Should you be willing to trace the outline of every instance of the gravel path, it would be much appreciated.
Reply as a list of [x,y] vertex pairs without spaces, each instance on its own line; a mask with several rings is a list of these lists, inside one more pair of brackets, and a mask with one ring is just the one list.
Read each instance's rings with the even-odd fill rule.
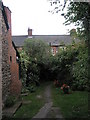
[[48,85],[45,90],[45,93],[44,94],[46,103],[45,104],[33,118],[63,118],[60,112],[60,109],[57,107],[53,107],[53,105],[51,93],[51,85]]

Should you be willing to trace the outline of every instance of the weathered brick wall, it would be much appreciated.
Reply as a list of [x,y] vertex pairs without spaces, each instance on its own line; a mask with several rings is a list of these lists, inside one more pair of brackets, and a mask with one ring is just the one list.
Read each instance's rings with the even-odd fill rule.
[[12,64],[11,65],[11,74],[12,72],[11,79],[12,77],[10,88],[11,94],[16,95],[14,96],[20,95],[21,91],[21,86],[22,88],[21,81],[19,79],[19,68],[18,64],[14,63]]
[[0,3],[0,120],[2,117],[2,14],[1,5],[1,1]]
[[10,89],[10,93],[17,96],[20,95],[21,89],[21,85],[22,87],[21,82],[19,79],[19,65],[16,60],[16,51],[13,46],[12,44],[12,40],[11,33],[12,35],[11,31],[12,33],[11,26],[11,10],[10,12],[9,8],[5,7],[5,9],[8,21],[9,25],[10,29],[9,27],[8,34],[8,43],[9,47],[8,54],[10,67],[11,75],[11,80]]
[[10,87],[11,77],[10,66],[8,60],[9,59],[8,56],[8,48],[9,50],[8,41],[8,31],[6,27],[5,21],[3,15],[2,16],[2,95],[3,103],[5,101],[10,92],[9,85]]
[[[22,84],[21,86],[21,81],[19,79],[19,66],[16,60],[16,51],[13,46],[12,44],[11,29],[12,28],[7,29],[7,27],[6,23],[10,25],[11,27],[11,14],[10,10],[6,7],[5,7],[2,9],[2,4],[0,7],[0,92],[1,90],[0,95],[0,100],[1,100],[0,102],[1,104],[3,100],[3,104],[4,103],[7,97],[11,94],[16,96],[20,95]],[[8,17],[5,20],[5,18],[4,14]],[[5,10],[3,14],[2,11],[4,8]],[[1,113],[1,108],[0,111]]]

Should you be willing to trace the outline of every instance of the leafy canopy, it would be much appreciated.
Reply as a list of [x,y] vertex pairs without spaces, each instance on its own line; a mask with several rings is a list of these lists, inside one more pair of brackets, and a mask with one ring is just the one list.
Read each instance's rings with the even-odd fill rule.
[[40,62],[41,61],[42,61],[47,58],[49,54],[51,54],[50,48],[49,45],[44,42],[45,41],[32,39],[28,39],[25,41],[24,48],[25,52],[28,57],[30,57],[30,60],[32,58],[33,59]]
[[24,79],[24,84],[26,84],[26,86],[29,86],[31,82],[37,83],[37,80],[38,82],[41,76],[42,68],[43,66],[43,72],[45,68],[45,71],[50,61],[49,59],[51,55],[51,53],[50,46],[43,41],[41,40],[30,39],[26,39],[24,45],[23,49],[21,53],[21,57],[22,73],[22,77],[26,79]]
[[[83,36],[85,40],[89,40],[90,36],[89,34],[90,32],[90,3],[88,2],[73,2],[76,0],[69,0],[71,1],[64,0],[62,4],[62,1],[60,0],[50,0],[48,1],[52,4],[50,5],[56,5],[53,7],[55,7],[53,11],[53,13],[59,13],[57,12],[62,11],[62,14],[60,15],[63,15],[65,19],[65,25],[68,25],[72,23],[75,23],[76,26],[78,26],[78,29],[77,29],[81,36]],[[64,9],[67,5],[68,3],[67,11],[64,11]]]

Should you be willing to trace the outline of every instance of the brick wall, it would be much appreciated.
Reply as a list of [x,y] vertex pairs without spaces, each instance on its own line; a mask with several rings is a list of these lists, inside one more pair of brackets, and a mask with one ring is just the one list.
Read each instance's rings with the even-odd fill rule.
[[[1,104],[3,100],[3,104],[7,98],[10,94],[17,96],[21,95],[20,94],[22,85],[20,80],[19,79],[19,66],[16,60],[16,51],[13,46],[12,43],[11,30],[11,26],[9,29],[8,25],[8,23],[10,27],[11,25],[11,11],[6,7],[4,7],[1,3],[0,10],[0,90],[1,88],[0,97],[1,102],[0,100],[0,102]],[[1,113],[1,108],[0,111]]]
[[2,14],[2,95],[3,103],[5,101],[7,97],[10,93],[10,89],[9,88],[11,80],[11,76],[10,67],[8,59],[9,59],[8,56],[8,52],[9,48],[8,43],[8,32],[5,22],[4,16]]
[[1,5],[1,1],[0,3],[0,120],[2,117],[2,16]]
[[22,85],[20,80],[19,79],[19,64],[18,64],[16,59],[17,55],[16,57],[16,51],[13,46],[12,43],[12,36],[11,38],[12,33],[10,32],[12,32],[11,27],[11,10],[10,12],[9,8],[5,7],[5,11],[7,16],[9,26],[8,35],[8,43],[9,47],[8,54],[10,67],[11,75],[11,80],[10,89],[10,93],[17,96],[20,94]]
[[8,42],[7,37],[8,33],[7,35],[8,31],[7,26],[5,22],[6,22],[4,17],[6,16],[3,16],[3,12],[2,9],[3,11],[3,6],[1,2],[0,3],[0,109],[1,107],[0,111],[1,111],[0,114],[2,111],[1,112],[2,107],[4,106],[2,106],[4,102],[8,96],[10,92],[9,90],[11,90],[9,88],[11,80],[10,66],[8,60]]
[[19,68],[18,64],[14,63],[12,64],[11,65],[11,71],[12,75],[11,76],[12,78],[10,88],[11,94],[12,94],[16,96],[20,94],[21,92],[21,85],[22,87],[21,82],[19,79]]

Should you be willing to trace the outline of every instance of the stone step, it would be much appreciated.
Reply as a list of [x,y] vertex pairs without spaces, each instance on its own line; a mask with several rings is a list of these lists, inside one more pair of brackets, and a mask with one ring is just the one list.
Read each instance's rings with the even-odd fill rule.
[[21,100],[20,102],[18,102],[14,105],[12,107],[3,109],[3,116],[5,116],[12,117],[20,106],[22,105],[22,104]]
[[46,118],[47,113],[49,112],[53,104],[52,102],[48,102],[50,103],[46,103],[39,111],[33,118],[32,120],[35,118]]

